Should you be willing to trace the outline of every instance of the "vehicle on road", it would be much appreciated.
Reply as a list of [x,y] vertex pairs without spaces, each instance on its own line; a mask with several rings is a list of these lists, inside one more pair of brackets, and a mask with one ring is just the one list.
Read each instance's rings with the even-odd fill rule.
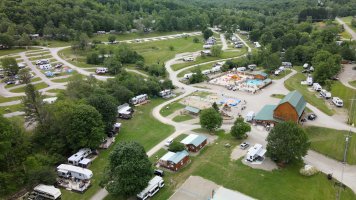
[[248,142],[244,142],[240,144],[240,149],[244,149],[243,150],[247,149],[250,145]]
[[338,97],[334,97],[333,96],[332,101],[334,104],[335,105],[338,107],[342,107],[343,105],[343,100],[342,100]]
[[166,145],[167,147],[171,145],[174,139],[173,138],[169,138],[165,143],[165,147]]
[[313,113],[312,113],[307,116],[308,120],[312,121],[316,119],[317,117],[317,115]]

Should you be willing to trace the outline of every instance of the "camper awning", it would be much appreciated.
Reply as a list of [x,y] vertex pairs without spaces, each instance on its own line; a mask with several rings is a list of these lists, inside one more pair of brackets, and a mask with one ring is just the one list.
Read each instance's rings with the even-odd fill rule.
[[264,157],[265,154],[267,150],[266,149],[262,149],[256,154],[260,157]]

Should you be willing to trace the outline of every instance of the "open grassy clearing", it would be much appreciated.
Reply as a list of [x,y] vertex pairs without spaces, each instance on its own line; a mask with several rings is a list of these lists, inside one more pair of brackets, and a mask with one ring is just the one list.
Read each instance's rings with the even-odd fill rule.
[[45,40],[39,39],[40,46],[54,47],[59,47],[70,46],[71,44],[71,42],[68,42],[56,40]]
[[194,70],[199,69],[202,71],[205,70],[210,69],[212,68],[214,63],[207,63],[209,64],[205,64],[197,66],[187,69],[184,70],[177,74],[177,77],[183,77],[185,74],[194,72]]
[[0,113],[9,113],[18,111],[22,111],[24,107],[22,103],[18,104],[9,106],[1,106],[0,109]]
[[86,62],[86,55],[85,57],[84,53],[78,52],[73,52],[71,48],[67,48],[58,52],[58,55],[62,58],[66,60],[68,62],[78,67],[85,68],[94,67],[98,67],[98,65],[88,64]]
[[285,87],[290,91],[295,90],[299,91],[304,97],[305,98],[307,102],[316,107],[328,115],[330,115],[334,114],[334,111],[328,108],[324,99],[317,97],[319,95],[315,92],[313,92],[308,90],[308,86],[299,84],[306,79],[305,75],[301,73],[297,73],[284,82]]
[[89,169],[93,171],[92,186],[84,194],[80,194],[72,192],[66,190],[62,190],[62,199],[88,200],[100,189],[99,182],[103,176],[104,168],[108,163],[108,159],[110,152],[118,141],[136,141],[142,144],[146,151],[150,149],[161,141],[169,135],[174,132],[174,128],[168,125],[161,123],[154,118],[151,113],[152,109],[156,106],[164,102],[164,99],[153,99],[150,103],[140,107],[136,107],[134,117],[130,120],[126,120],[120,121],[122,124],[122,128],[119,134],[116,138],[115,144],[111,146],[108,150],[101,151],[97,159],[92,164]]
[[[38,90],[43,89],[48,87],[48,86],[45,82],[41,82],[41,83],[34,84],[36,90]],[[16,93],[20,93],[24,92],[25,88],[25,86],[20,87],[15,89],[10,89],[10,92]]]
[[352,81],[350,81],[349,84],[354,87],[356,87],[356,80]]
[[6,97],[0,96],[0,103],[10,102],[13,101],[20,100],[23,98],[21,96],[17,97]]
[[355,31],[356,31],[356,28],[354,27],[352,27],[351,22],[351,21],[353,17],[351,16],[347,16],[349,17],[344,17],[340,19],[343,21],[351,28]]
[[293,71],[290,70],[285,70],[282,72],[277,76],[273,75],[272,75],[268,77],[274,80],[278,80],[282,79],[288,75]]
[[172,120],[176,122],[181,122],[190,120],[194,119],[194,117],[188,114],[182,114],[184,115],[179,115],[175,116]]
[[18,48],[8,49],[0,50],[0,56],[2,56],[12,54],[19,53],[35,49],[38,49],[34,47],[29,47],[28,49],[24,48]]
[[[345,138],[349,133],[349,131],[343,131],[332,129],[320,127],[311,126],[305,128],[310,140],[312,149],[320,153],[337,160],[342,161],[343,159],[345,143]],[[347,163],[354,165],[356,164],[356,138],[351,137],[348,150],[347,159]],[[352,133],[353,137],[356,134]]]
[[44,55],[49,54],[51,53],[47,50],[39,52],[30,52],[26,53],[26,56],[29,57],[41,56]]
[[[143,38],[154,37],[172,35],[177,34],[181,34],[182,32],[173,31],[171,32],[161,32],[143,33],[139,33],[121,34],[104,34],[96,35],[90,39],[94,40],[98,40],[104,42],[108,42],[108,37],[112,35],[114,35],[115,36],[117,41],[128,40],[136,39],[139,38],[139,39]],[[185,32],[188,33],[190,32]]]
[[55,79],[51,79],[52,82],[59,83],[68,82],[70,79],[70,77],[66,77],[68,78]]
[[38,60],[41,59],[48,59],[53,58],[51,54],[48,54],[48,55],[33,57],[29,57],[29,60],[32,61]]
[[[176,173],[166,171],[165,182],[165,187],[156,194],[153,199],[158,200],[165,200],[169,198],[190,175],[197,175],[212,181],[227,188],[241,192],[257,199],[276,200],[280,200],[291,199],[296,200],[313,199],[318,200],[331,199],[335,199],[336,192],[336,188],[333,181],[328,181],[325,174],[320,173],[311,177],[305,177],[299,174],[300,165],[288,166],[283,169],[275,170],[271,172],[257,169],[253,169],[242,164],[241,160],[231,161],[230,156],[233,148],[228,148],[224,147],[224,143],[230,143],[233,147],[239,144],[241,141],[232,138],[229,134],[219,132],[219,139],[202,150],[199,155],[195,157],[191,157],[192,162],[186,167]],[[350,189],[342,190],[341,199],[356,199],[355,195]],[[113,200],[119,198],[109,195],[105,200]],[[156,155],[161,155],[165,150],[160,150]]]
[[[154,64],[160,63],[161,64],[166,61],[173,57],[178,53],[190,52],[194,52],[202,49],[203,44],[202,42],[196,43],[193,42],[193,37],[189,37],[187,38],[171,39],[159,41],[140,43],[133,43],[128,45],[140,54],[145,58],[145,64],[149,65]],[[202,36],[196,36],[201,40],[202,40]],[[170,50],[170,46],[172,46],[174,50]]]
[[247,52],[247,48],[242,48],[241,51],[233,51],[223,52],[221,56],[222,57],[210,57],[212,56],[200,57],[202,56],[197,57],[195,61],[191,62],[186,62],[173,65],[172,64],[172,69],[175,71],[194,65],[198,64],[212,61],[221,59],[235,57],[240,56],[246,53]]
[[186,106],[178,102],[174,102],[172,103],[171,103],[164,107],[160,110],[160,114],[165,117],[170,115],[172,114],[176,111],[180,109],[182,109]]
[[59,93],[65,90],[59,89],[49,89],[51,90],[47,90],[46,92],[51,93]]
[[[349,124],[356,124],[356,90],[347,87],[340,82],[339,81],[335,81],[332,85],[331,91],[332,95],[340,98],[343,100],[344,106],[348,111],[349,116],[351,123]],[[354,100],[354,102],[353,107],[352,104],[352,100]]]

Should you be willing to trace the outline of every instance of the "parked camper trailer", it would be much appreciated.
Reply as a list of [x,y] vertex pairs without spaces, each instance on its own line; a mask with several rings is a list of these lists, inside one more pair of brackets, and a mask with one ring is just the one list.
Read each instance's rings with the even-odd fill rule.
[[183,77],[185,78],[183,79],[189,79],[196,73],[189,73],[187,75],[186,73]]
[[87,157],[92,153],[91,149],[87,148],[82,148],[84,149],[80,149],[77,153],[73,155],[68,158],[68,163],[73,165],[76,166],[80,166],[80,162]]
[[211,72],[216,72],[221,71],[221,67],[223,67],[221,65],[217,65],[213,67],[212,66]]
[[54,187],[54,186],[39,184],[41,185],[37,185],[33,190],[34,193],[36,197],[33,199],[47,199],[54,200],[61,199],[61,193],[60,189]]
[[255,144],[254,146],[249,149],[247,154],[246,156],[246,160],[250,162],[252,162],[258,159],[263,159],[266,152],[266,149],[263,149],[263,146],[260,144]]
[[25,68],[26,66],[26,64],[24,63],[18,63],[18,67],[21,68]]
[[314,90],[319,92],[320,90],[321,92],[322,88],[320,84],[318,83],[313,83],[313,88]]
[[148,100],[148,95],[146,94],[142,94],[140,95],[139,95],[135,97],[134,97],[129,101],[134,105],[140,104]]
[[207,75],[211,73],[211,70],[203,70],[202,73],[203,75]]
[[182,59],[184,60],[183,61],[187,62],[194,61],[194,58],[192,57],[186,57]]
[[237,71],[242,72],[246,71],[246,67],[240,67],[236,68]]
[[164,186],[164,182],[163,178],[159,176],[155,176],[154,178],[149,181],[148,185],[141,193],[137,194],[137,198],[141,200],[145,200],[153,196]]
[[306,62],[303,66],[304,69],[307,69],[309,66],[308,62],[307,64]]
[[332,101],[337,107],[342,107],[343,105],[343,100],[342,100],[338,97],[334,97],[333,96]]
[[126,103],[125,104],[118,106],[118,117],[124,119],[131,119],[132,117],[133,109],[128,105],[130,104]]
[[163,98],[169,98],[173,95],[172,90],[168,89],[164,90],[163,90],[159,92],[159,96]]
[[52,69],[52,65],[50,64],[42,64],[38,67],[42,70],[51,70]]
[[104,74],[108,72],[108,68],[103,68],[101,67],[96,69],[96,74]]
[[290,62],[282,62],[282,66],[286,67],[290,67],[288,68],[292,67],[292,63]]
[[81,180],[90,180],[88,179],[92,178],[93,174],[91,170],[75,166],[66,164],[62,164],[57,167],[57,172],[59,177],[68,178],[74,177],[75,178]]
[[250,66],[249,64],[247,68],[251,70],[252,71],[256,69],[257,65],[255,64],[250,64]]
[[213,46],[211,45],[210,45],[206,44],[208,45],[203,45],[203,48],[205,49],[209,49]]
[[313,80],[312,76],[308,76],[306,81],[307,83],[307,85],[312,86],[313,84]]
[[323,88],[320,92],[320,94],[323,98],[327,99],[331,98],[331,93],[327,91],[324,89]]

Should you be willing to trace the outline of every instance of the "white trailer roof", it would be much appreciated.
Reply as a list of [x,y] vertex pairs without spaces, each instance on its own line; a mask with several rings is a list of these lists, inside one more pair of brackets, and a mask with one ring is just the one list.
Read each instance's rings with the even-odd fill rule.
[[153,187],[159,183],[159,182],[163,180],[162,177],[158,176],[156,176],[150,180],[147,187],[140,193],[137,195],[141,197],[143,196],[151,190],[152,188]]
[[69,161],[77,161],[81,160],[84,154],[89,151],[90,152],[91,150],[87,148],[82,148],[84,149],[81,149],[75,154],[68,158]]
[[62,164],[57,167],[57,170],[61,170],[61,171],[63,170],[71,172],[75,172],[78,173],[83,174],[87,177],[92,177],[93,175],[92,171],[88,169],[83,168],[71,165],[66,164]]
[[34,191],[38,191],[37,192],[50,194],[52,196],[56,199],[61,196],[61,191],[57,188],[54,187],[54,186],[39,184],[41,185],[37,185],[34,189]]

